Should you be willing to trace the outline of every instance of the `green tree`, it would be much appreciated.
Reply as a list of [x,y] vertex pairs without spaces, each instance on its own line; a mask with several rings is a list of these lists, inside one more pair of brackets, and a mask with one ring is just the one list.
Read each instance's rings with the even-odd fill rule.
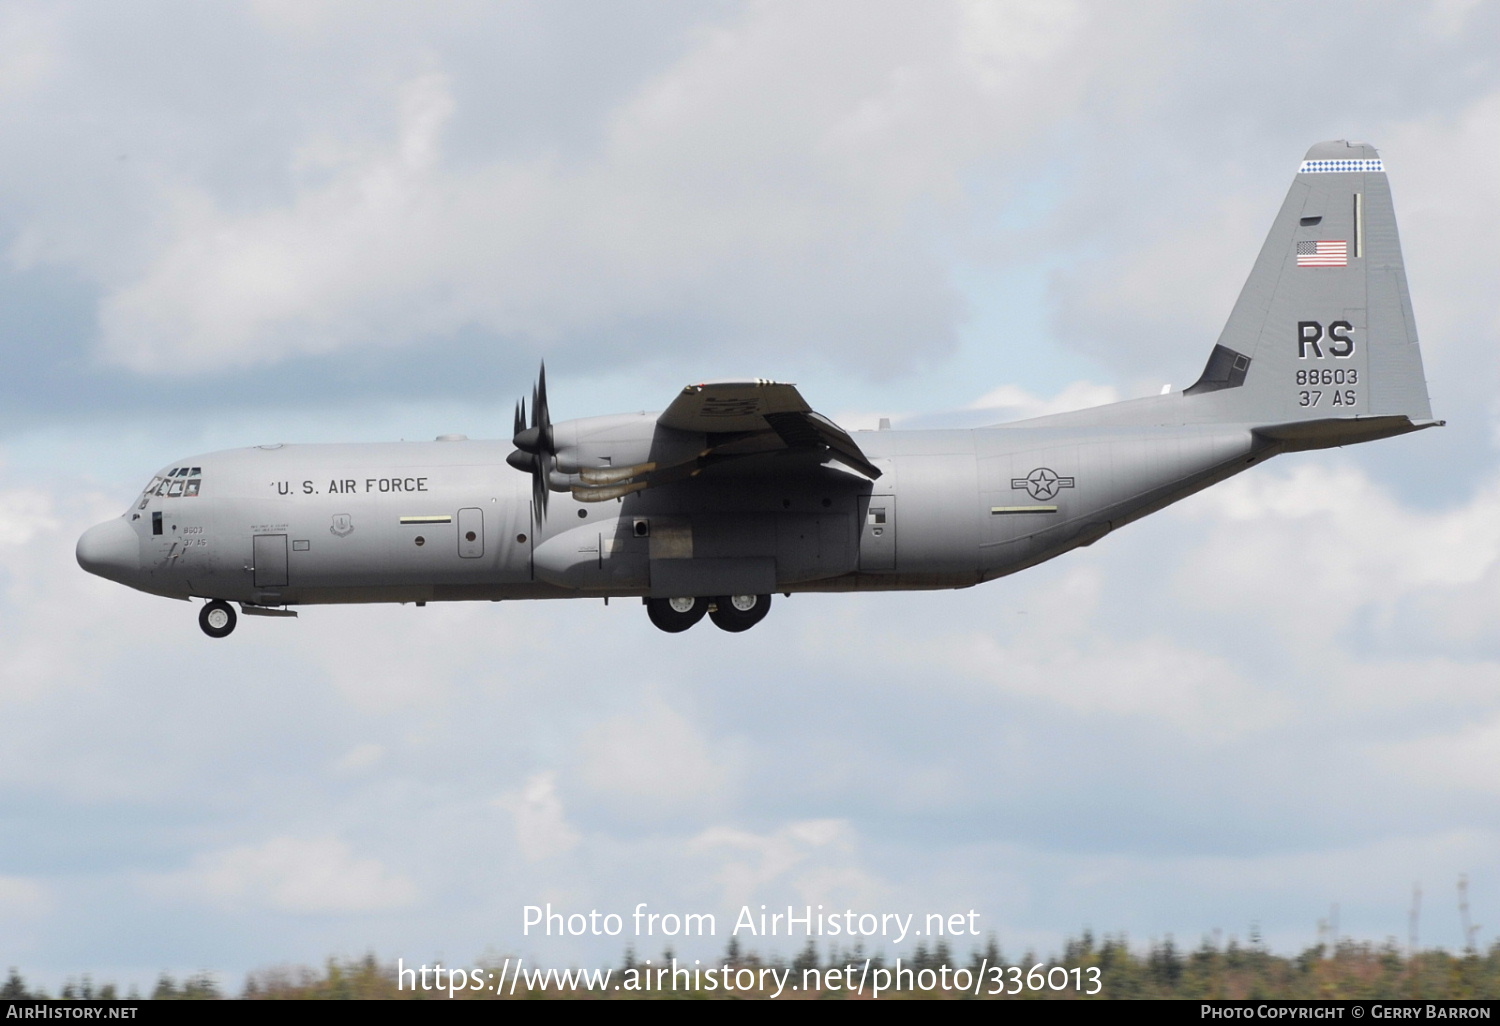
[[33,997],[27,991],[24,981],[15,967],[11,967],[7,978],[4,984],[0,989],[0,999],[9,1000],[23,1000]]

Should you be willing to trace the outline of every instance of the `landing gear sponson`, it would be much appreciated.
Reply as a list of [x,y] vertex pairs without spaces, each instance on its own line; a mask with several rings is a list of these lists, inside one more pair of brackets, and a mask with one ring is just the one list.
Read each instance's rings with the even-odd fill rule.
[[693,626],[707,614],[720,629],[737,633],[747,630],[762,620],[769,610],[771,599],[770,594],[720,596],[712,598],[700,597],[683,597],[647,599],[645,603],[652,623],[660,629],[670,633],[682,632]]

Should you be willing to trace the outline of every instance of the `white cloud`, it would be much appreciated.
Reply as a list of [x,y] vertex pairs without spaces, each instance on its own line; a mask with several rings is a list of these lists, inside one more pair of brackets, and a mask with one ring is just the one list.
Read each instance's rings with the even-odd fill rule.
[[[241,216],[222,209],[209,194],[187,187],[178,192],[170,217],[174,239],[145,278],[109,298],[101,314],[109,353],[137,369],[189,373],[225,364],[240,366],[274,361],[295,352],[307,356],[340,347],[361,336],[367,341],[392,341],[379,325],[395,313],[386,297],[411,277],[426,278],[434,236],[458,225],[432,223],[443,200],[441,184],[434,182],[440,133],[453,110],[447,82],[439,76],[428,76],[408,83],[399,98],[399,132],[387,150],[374,153],[307,153],[298,159],[318,176],[332,175],[330,186],[302,190],[294,207]],[[299,329],[289,337],[283,327],[292,323]]]
[[689,849],[718,863],[714,874],[720,885],[725,906],[736,907],[766,900],[785,903],[788,893],[803,903],[838,905],[859,904],[869,908],[885,887],[861,865],[858,833],[846,819],[793,821],[765,834],[729,827],[711,827],[689,841]]
[[532,862],[552,858],[575,848],[580,839],[579,833],[568,824],[556,786],[556,773],[542,772],[530,776],[521,788],[503,795],[495,804],[511,812],[514,818],[517,841],[524,857]]
[[375,743],[366,743],[353,747],[335,762],[334,767],[340,773],[352,775],[364,773],[378,766],[387,754],[386,747]]
[[1428,6],[1426,20],[1431,30],[1441,36],[1452,37],[1463,31],[1470,17],[1480,5],[1480,0],[1434,0]]
[[906,638],[891,646],[886,657],[912,667],[942,668],[936,676],[954,675],[957,681],[978,682],[998,693],[1066,709],[1088,718],[1134,717],[1146,722],[1167,724],[1189,738],[1218,740],[1258,731],[1284,720],[1289,712],[1283,700],[1256,687],[1233,663],[1220,656],[1201,651],[1172,637],[1166,630],[1122,639],[1099,627],[1099,607],[1104,598],[1103,572],[1099,566],[1074,566],[1059,579],[1027,597],[1025,627],[1009,631],[1009,642],[993,633],[944,634],[915,641]]
[[[1427,788],[1444,791],[1456,789],[1492,794],[1500,791],[1500,715],[1492,714],[1486,721],[1466,725],[1457,730],[1394,744],[1385,749],[1383,755],[1388,772],[1414,778]],[[1500,668],[1493,668],[1484,681],[1474,681],[1491,696],[1500,682]]]
[[123,498],[109,504],[96,495],[80,493],[76,479],[59,487],[58,481],[16,483],[23,473],[7,468],[0,486],[0,592],[6,601],[7,615],[0,619],[0,705],[11,702],[32,702],[57,689],[74,692],[87,686],[97,673],[90,657],[101,649],[98,625],[77,615],[96,586],[104,583],[81,572],[73,555],[77,537],[86,526],[103,519],[111,504],[116,515]]
[[[110,418],[90,422],[0,481],[0,701],[11,741],[0,752],[0,781],[33,809],[15,840],[39,866],[71,843],[98,868],[0,880],[0,908],[32,914],[61,961],[85,965],[142,910],[118,898],[143,863],[188,865],[144,903],[204,899],[162,945],[184,964],[210,949],[236,968],[345,950],[472,952],[507,943],[521,901],[579,899],[605,909],[644,896],[658,908],[767,900],[978,904],[1003,931],[1211,929],[1225,907],[1303,943],[1331,900],[1360,901],[1400,925],[1412,881],[1495,864],[1482,813],[1495,775],[1500,496],[1492,472],[1459,471],[1452,505],[1420,510],[1331,453],[1279,460],[1054,565],[961,594],[798,596],[747,637],[657,635],[636,609],[582,602],[306,609],[298,621],[249,621],[224,643],[200,637],[190,608],[85,576],[72,561],[78,532],[117,511],[126,494],[94,497],[76,465],[113,478]],[[742,367],[771,354],[889,374],[904,362],[940,376],[960,309],[954,266],[1015,261],[1060,285],[1018,324],[1044,324],[1050,300],[1066,339],[1135,372],[1197,373],[1303,146],[1341,133],[1370,137],[1388,156],[1439,415],[1462,419],[1438,385],[1493,402],[1497,314],[1491,9],[1453,10],[1423,37],[1424,14],[1320,6],[1305,37],[1387,41],[1331,87],[1377,98],[1336,124],[1306,102],[1296,49],[1274,12],[1193,6],[760,4],[695,10],[647,57],[632,36],[600,48],[639,61],[611,79],[593,72],[555,5],[476,5],[438,10],[259,4],[230,51],[195,44],[182,25],[140,22],[183,61],[111,63],[123,46],[103,6],[12,30],[0,74],[11,261],[103,290],[101,351],[149,376],[256,367],[319,351],[368,369],[374,347],[420,347],[452,331],[574,353],[606,391],[615,367],[727,353]],[[50,365],[23,320],[9,328],[11,388],[91,388],[65,347]],[[997,389],[974,404],[1025,417],[1117,399],[1125,385]],[[269,411],[257,393],[255,423],[314,423],[331,438],[368,435],[367,410]],[[175,452],[185,429],[167,387],[138,407],[149,443]],[[265,839],[195,856],[185,842],[228,814]],[[1014,355],[999,345],[964,365],[967,398]],[[494,80],[524,48],[543,53],[544,73]],[[93,844],[102,802],[122,812],[119,844]],[[97,937],[56,911],[92,893]],[[1434,431],[1414,439],[1441,469],[1459,462]],[[225,907],[247,926],[233,949],[217,947]],[[727,658],[754,688],[704,685]],[[415,864],[450,886],[420,888],[396,867]],[[1401,63],[1446,32],[1441,62]],[[872,410],[880,401],[851,387],[837,402]],[[377,833],[378,859],[342,839]],[[558,957],[619,957],[615,942]],[[335,924],[308,915],[392,911]]]
[[[1201,917],[1192,934],[1178,936],[1179,944],[1221,927],[1244,943],[1249,930],[1258,926],[1272,950],[1291,953],[1316,943],[1317,920],[1329,918],[1335,905],[1341,907],[1341,934],[1376,943],[1391,935],[1406,939],[1413,884],[1422,886],[1425,896],[1419,929],[1422,946],[1443,945],[1454,951],[1462,944],[1451,896],[1459,875],[1494,863],[1499,839],[1493,831],[1477,829],[1429,831],[1416,828],[1396,834],[1329,843],[1314,850],[1289,845],[1247,854],[1141,855],[1131,853],[1077,854],[1021,849],[1006,852],[1012,864],[1052,863],[1058,871],[1056,894],[1029,896],[1052,917],[1087,915],[1094,922],[1121,914],[1110,910],[1128,903],[1131,893],[1160,908],[1190,907]],[[1171,917],[1145,912],[1136,915],[1132,939],[1172,932]],[[1261,910],[1274,901],[1301,909],[1300,921],[1275,924],[1268,931]]]
[[1048,397],[1037,396],[1018,386],[1005,385],[995,389],[969,404],[967,408],[973,410],[995,410],[998,414],[1002,412],[1010,419],[1026,419],[1098,406],[1120,401],[1122,397],[1117,387],[1084,381],[1071,382],[1055,395]]
[[[391,102],[396,128],[383,142],[326,130],[306,134],[284,159],[292,194],[256,204],[180,176],[159,181],[147,263],[109,272],[101,321],[107,358],[141,372],[172,375],[246,367],[365,346],[405,346],[474,326],[535,345],[551,346],[634,325],[689,319],[707,327],[716,345],[794,352],[813,339],[878,371],[906,363],[918,347],[951,347],[961,309],[940,253],[964,232],[967,165],[1012,151],[1051,127],[1051,115],[1079,95],[1090,74],[1069,49],[1090,24],[1076,4],[968,5],[919,12],[903,6],[754,4],[697,36],[683,57],[595,116],[604,143],[585,160],[567,159],[555,151],[460,163],[448,141],[455,118],[465,116],[453,76],[434,72],[406,79]],[[44,259],[44,240],[31,233],[14,250],[23,263]],[[839,60],[828,60],[828,38],[840,38]],[[274,7],[261,12],[278,26],[284,22]],[[684,342],[654,331],[657,345]]]
[[583,738],[580,779],[597,792],[631,803],[631,808],[658,811],[685,806],[695,807],[719,793],[726,783],[727,769],[715,755],[699,729],[685,716],[659,699],[647,703],[645,708],[609,719],[590,730]]
[[[409,605],[305,609],[299,622],[280,625],[279,642],[295,647],[310,673],[327,679],[340,697],[355,708],[370,713],[407,713],[410,735],[419,737],[431,722],[426,709],[439,715],[456,694],[472,686],[484,686],[491,697],[498,697],[517,686],[514,677],[484,663],[484,653],[476,647],[480,640],[505,652],[508,660],[524,659],[545,643],[529,628],[523,607],[506,606],[503,613],[487,603],[449,604],[420,608]],[[316,620],[316,627],[302,629]]]
[[0,11],[0,108],[13,104],[33,103],[37,91],[56,70],[57,29],[46,9],[12,4]]
[[[1247,473],[1208,492],[1188,508],[1190,517],[1214,516],[1218,522],[1208,543],[1180,572],[1180,583],[1192,601],[1221,611],[1242,610],[1272,621],[1289,636],[1315,642],[1339,631],[1365,610],[1373,610],[1387,623],[1405,600],[1430,609],[1446,631],[1472,636],[1493,632],[1493,618],[1476,610],[1500,608],[1500,484],[1491,482],[1464,504],[1446,510],[1424,511],[1404,507],[1352,466],[1304,459],[1284,469],[1275,465]],[[1234,580],[1235,588],[1223,588],[1224,580]]]
[[1500,381],[1500,354],[1484,341],[1500,336],[1500,306],[1490,287],[1500,273],[1500,254],[1491,243],[1500,233],[1500,181],[1486,171],[1500,165],[1500,141],[1491,129],[1500,115],[1499,88],[1475,97],[1443,118],[1412,119],[1394,126],[1385,149],[1401,231],[1402,244],[1434,407],[1439,416],[1458,417],[1455,401],[1478,399],[1496,411],[1495,387]]
[[[1124,348],[1113,344],[1123,329],[1138,332],[1155,329],[1155,346],[1129,346],[1131,366],[1167,366],[1177,378],[1176,388],[1190,385],[1230,312],[1239,288],[1247,276],[1257,247],[1278,208],[1224,188],[1223,182],[1199,177],[1196,181],[1175,183],[1190,194],[1176,194],[1174,203],[1194,211],[1190,226],[1174,220],[1149,220],[1138,213],[1117,215],[1132,222],[1133,234],[1119,242],[1124,251],[1076,263],[1054,281],[1059,300],[1067,311],[1067,323],[1059,326],[1065,334],[1097,336],[1096,355],[1107,355],[1118,365]],[[1287,153],[1285,164],[1289,178],[1301,153]],[[1146,197],[1139,198],[1140,207],[1146,208]]]
[[29,487],[0,490],[0,545],[24,546],[31,542],[39,533],[55,531],[60,525],[54,515],[50,496],[40,489]]
[[295,914],[352,914],[406,907],[417,901],[420,892],[408,878],[392,872],[375,859],[359,859],[345,842],[332,835],[309,838],[280,836],[258,844],[239,846],[199,856],[187,871],[161,882],[163,891],[181,885],[218,902],[236,906],[264,907]]
[[36,880],[17,876],[0,876],[0,921],[37,918],[52,910],[54,903],[50,889]]

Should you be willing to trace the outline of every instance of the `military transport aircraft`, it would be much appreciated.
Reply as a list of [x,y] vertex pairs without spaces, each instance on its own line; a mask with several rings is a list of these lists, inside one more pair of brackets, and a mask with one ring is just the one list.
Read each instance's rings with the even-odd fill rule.
[[1384,164],[1372,146],[1336,140],[1309,150],[1200,378],[1182,391],[979,429],[849,432],[812,410],[793,384],[735,379],[688,385],[661,411],[551,422],[544,368],[529,405],[518,405],[510,443],[443,436],[430,443],[263,445],[179,459],[156,474],[131,509],[81,536],[76,558],[90,572],[159,596],[205,599],[198,621],[209,637],[226,637],[236,626],[235,602],[246,615],[295,616],[292,605],[639,596],[655,626],[676,633],[708,616],[725,631],[744,631],[765,617],[773,592],[962,588],[1016,572],[1083,545],[1277,454],[1375,440],[1433,426]]

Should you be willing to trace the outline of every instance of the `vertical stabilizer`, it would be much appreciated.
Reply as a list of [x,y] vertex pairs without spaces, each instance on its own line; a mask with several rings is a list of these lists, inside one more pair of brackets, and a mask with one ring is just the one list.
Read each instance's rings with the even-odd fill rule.
[[1200,379],[1184,393],[1212,410],[1212,418],[1270,425],[1333,418],[1404,417],[1414,422],[1429,421],[1431,412],[1384,162],[1372,146],[1336,140],[1313,145],[1303,162]]

